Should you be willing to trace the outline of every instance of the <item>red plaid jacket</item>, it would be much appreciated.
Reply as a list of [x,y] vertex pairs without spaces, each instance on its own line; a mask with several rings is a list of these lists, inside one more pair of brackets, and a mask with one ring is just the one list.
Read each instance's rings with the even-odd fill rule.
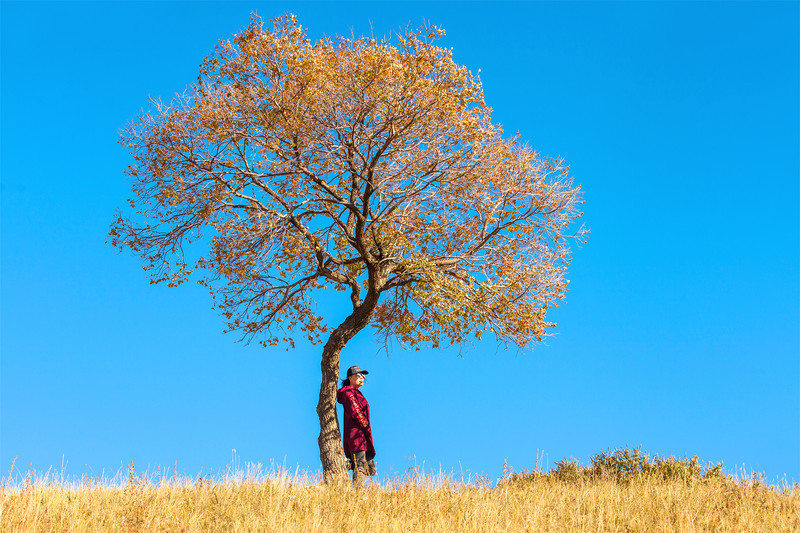
[[367,451],[366,456],[368,460],[373,458],[376,454],[373,443],[370,421],[370,407],[365,397],[356,387],[349,385],[342,387],[337,394],[337,401],[344,406],[344,423],[343,442],[345,454],[349,456],[357,451]]

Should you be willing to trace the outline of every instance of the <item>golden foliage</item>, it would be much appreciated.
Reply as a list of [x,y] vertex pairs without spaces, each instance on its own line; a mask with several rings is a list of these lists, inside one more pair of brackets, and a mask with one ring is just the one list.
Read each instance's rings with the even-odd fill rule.
[[[263,333],[265,345],[277,343],[299,328],[314,343],[328,328],[312,307],[311,292],[326,287],[349,292],[358,329],[371,322],[385,335],[414,346],[421,342],[459,342],[487,331],[522,347],[547,335],[546,310],[566,295],[569,253],[565,234],[579,214],[580,196],[563,161],[542,157],[515,138],[504,139],[502,128],[492,123],[479,78],[453,60],[451,51],[434,44],[445,32],[433,26],[398,34],[396,44],[365,37],[322,39],[313,44],[291,14],[274,20],[270,30],[254,15],[249,26],[230,41],[222,41],[202,65],[196,84],[167,105],[160,103],[129,126],[121,138],[135,159],[128,172],[133,181],[135,218],[117,215],[110,232],[112,244],[140,254],[153,283],[181,284],[195,271],[213,294],[231,330],[240,330],[248,339]],[[202,257],[189,261],[185,245],[202,242]]]

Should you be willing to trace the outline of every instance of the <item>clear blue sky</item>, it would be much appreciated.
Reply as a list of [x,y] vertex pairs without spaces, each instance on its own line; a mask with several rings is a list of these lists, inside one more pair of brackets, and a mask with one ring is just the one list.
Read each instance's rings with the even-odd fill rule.
[[[545,154],[565,157],[584,192],[588,244],[574,249],[567,303],[553,314],[558,333],[524,356],[486,340],[466,350],[383,351],[366,330],[343,350],[342,367],[357,364],[371,371],[364,391],[371,404],[379,467],[382,473],[401,473],[415,462],[436,470],[500,475],[505,457],[516,470],[535,467],[537,448],[551,461],[572,456],[583,461],[605,448],[640,445],[647,453],[698,455],[700,459],[800,481],[799,181],[798,2],[311,3],[3,2],[1,63],[2,287],[0,467],[43,470],[68,462],[67,473],[99,475],[133,462],[141,469],[174,464],[188,475],[222,471],[236,448],[239,460],[319,469],[317,405],[320,348],[301,344],[290,352],[234,343],[203,289],[189,285],[174,289],[150,285],[136,258],[103,244],[114,209],[124,206],[130,186],[123,174],[130,158],[117,143],[118,130],[147,104],[148,95],[169,97],[196,79],[198,66],[218,41],[245,27],[253,9],[267,19],[291,10],[314,39],[324,35],[373,33],[379,37],[426,20],[444,27],[457,61],[480,73],[495,120]],[[350,305],[343,292],[319,300],[322,313],[334,320]]]

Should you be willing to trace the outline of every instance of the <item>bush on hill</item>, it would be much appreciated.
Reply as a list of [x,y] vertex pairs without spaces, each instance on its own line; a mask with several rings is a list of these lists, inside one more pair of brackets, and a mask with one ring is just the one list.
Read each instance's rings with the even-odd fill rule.
[[690,458],[663,457],[655,455],[651,458],[638,447],[632,449],[627,447],[598,453],[591,457],[589,466],[582,465],[575,459],[564,459],[555,463],[555,467],[548,472],[534,471],[511,475],[502,482],[520,483],[545,478],[555,481],[574,482],[592,482],[600,480],[611,480],[621,484],[627,484],[634,480],[649,479],[661,481],[680,481],[688,483],[695,480],[725,479],[726,475],[722,472],[722,463],[709,463],[704,467],[700,465],[697,456]]

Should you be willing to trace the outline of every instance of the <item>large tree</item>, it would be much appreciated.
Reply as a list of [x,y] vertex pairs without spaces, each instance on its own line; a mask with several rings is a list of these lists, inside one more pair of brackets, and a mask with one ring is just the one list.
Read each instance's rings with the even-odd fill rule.
[[[566,237],[579,213],[580,194],[562,160],[542,157],[516,138],[504,138],[501,127],[492,123],[479,78],[453,61],[451,51],[434,44],[445,32],[430,26],[396,35],[396,44],[371,38],[324,38],[313,44],[291,14],[274,20],[270,30],[254,15],[249,26],[230,41],[221,41],[201,66],[197,82],[167,105],[159,101],[123,131],[122,141],[135,159],[127,171],[133,182],[132,215],[117,213],[110,232],[112,245],[141,255],[152,282],[176,286],[194,276],[209,288],[230,329],[270,347],[283,342],[294,346],[293,334],[323,345],[321,361],[322,377],[317,408],[320,423],[319,446],[325,480],[346,474],[336,410],[340,350],[369,323],[387,340],[395,338],[408,346],[458,344],[491,331],[498,341],[525,347],[549,333],[546,310],[566,295],[569,252]],[[316,289],[340,290],[349,294],[349,315],[341,324],[327,325],[312,301]]]

